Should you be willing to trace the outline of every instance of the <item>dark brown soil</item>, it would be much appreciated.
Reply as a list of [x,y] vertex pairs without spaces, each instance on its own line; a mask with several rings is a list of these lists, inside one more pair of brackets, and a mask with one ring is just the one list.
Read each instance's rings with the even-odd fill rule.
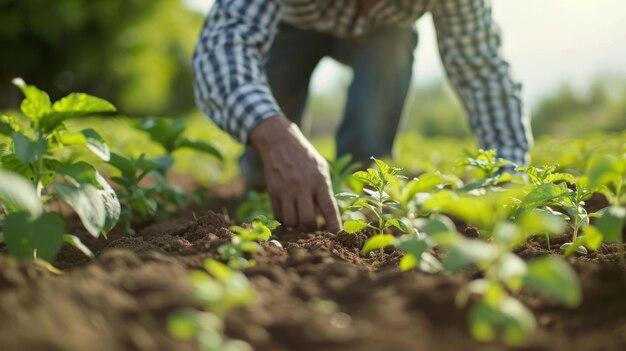
[[[509,350],[501,344],[478,344],[468,334],[464,311],[455,307],[454,298],[459,287],[471,277],[471,273],[454,277],[416,272],[401,273],[395,268],[400,255],[392,251],[381,263],[379,257],[362,258],[358,253],[366,237],[319,232],[309,234],[278,231],[283,248],[265,242],[263,252],[255,256],[257,265],[244,271],[260,295],[257,304],[232,311],[226,319],[227,335],[247,341],[258,351],[263,350]],[[221,214],[197,211],[194,218],[189,213],[154,223],[143,228],[135,239],[112,235],[108,240],[100,239],[87,242],[97,253],[97,260],[87,261],[70,247],[64,248],[55,265],[66,270],[59,276],[33,261],[18,261],[5,254],[0,254],[0,351],[155,350],[197,350],[197,344],[176,340],[168,335],[164,324],[168,315],[180,308],[199,308],[189,296],[190,288],[188,270],[199,267],[204,258],[217,257],[217,248],[231,237],[227,221]],[[585,300],[579,308],[569,309],[533,294],[525,294],[520,297],[538,316],[539,330],[536,336],[523,350],[626,350],[626,271],[619,267],[616,247],[603,245],[598,252],[569,260],[581,277]],[[544,238],[535,238],[517,252],[527,258],[549,254]],[[552,238],[551,246],[555,255],[566,237]],[[464,232],[471,237],[477,236],[473,228]]]

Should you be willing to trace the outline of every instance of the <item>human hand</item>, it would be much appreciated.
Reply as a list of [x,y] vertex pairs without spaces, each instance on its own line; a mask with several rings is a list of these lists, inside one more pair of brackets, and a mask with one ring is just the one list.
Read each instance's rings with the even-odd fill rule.
[[337,232],[341,230],[341,223],[333,193],[326,160],[321,156],[304,136],[297,126],[284,117],[278,116],[264,120],[255,127],[250,136],[250,143],[257,151],[262,159],[268,193],[270,197],[275,217],[284,225],[292,227],[302,225],[310,230],[316,229],[316,209],[323,215],[328,231]]

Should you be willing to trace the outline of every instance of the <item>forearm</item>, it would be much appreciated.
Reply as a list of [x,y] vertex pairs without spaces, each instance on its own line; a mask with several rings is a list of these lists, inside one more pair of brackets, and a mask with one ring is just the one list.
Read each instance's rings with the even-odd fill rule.
[[501,40],[497,26],[493,21],[491,10],[483,0],[479,6],[473,1],[474,6],[456,4],[460,1],[442,1],[433,14],[437,30],[439,46],[445,69],[467,112],[471,129],[476,136],[482,149],[497,149],[499,156],[520,165],[526,165],[529,161],[528,153],[532,143],[532,138],[528,116],[525,113],[521,96],[521,85],[512,79],[508,63],[503,58],[500,51]]
[[268,118],[282,114],[268,86],[263,65],[263,60],[274,37],[281,7],[273,0],[218,0],[209,14],[197,44],[193,60],[196,101],[200,109],[220,127],[242,143],[246,143],[251,131],[259,123]]

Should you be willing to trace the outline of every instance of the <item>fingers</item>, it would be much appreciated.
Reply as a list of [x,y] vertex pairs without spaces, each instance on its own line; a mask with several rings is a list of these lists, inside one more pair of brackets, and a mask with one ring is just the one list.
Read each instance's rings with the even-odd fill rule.
[[316,189],[315,198],[318,207],[326,222],[327,230],[336,233],[343,229],[342,227],[339,214],[337,208],[337,206],[331,191],[328,186],[321,186]]
[[290,227],[294,227],[298,226],[298,216],[295,201],[285,198],[281,198],[282,208],[282,215],[284,225]]
[[283,218],[282,209],[282,205],[279,197],[273,196],[273,194],[269,194],[272,208],[274,216],[279,222],[284,223]]
[[315,230],[317,225],[315,218],[315,209],[313,197],[313,194],[300,194],[297,199],[297,210],[299,223],[309,230]]

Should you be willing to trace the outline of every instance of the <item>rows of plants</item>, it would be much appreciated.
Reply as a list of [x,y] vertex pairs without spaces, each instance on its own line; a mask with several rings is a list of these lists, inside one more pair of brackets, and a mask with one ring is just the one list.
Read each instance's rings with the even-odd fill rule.
[[[609,142],[593,141],[551,145],[562,164],[557,164],[548,157],[536,157],[535,166],[514,169],[507,161],[497,158],[493,150],[481,150],[458,161],[421,168],[426,171],[412,178],[401,175],[402,169],[373,158],[372,168],[363,169],[345,157],[329,162],[335,191],[347,235],[364,235],[368,237],[361,249],[361,254],[381,264],[394,249],[404,252],[398,266],[401,271],[420,270],[434,274],[456,275],[469,270],[477,273],[456,295],[459,308],[467,308],[470,331],[476,339],[486,341],[498,339],[513,345],[522,344],[532,337],[537,324],[532,312],[519,299],[521,291],[534,291],[572,307],[578,305],[582,298],[577,276],[565,259],[569,256],[583,256],[605,244],[615,244],[619,251],[619,264],[624,265],[623,229],[626,218],[624,187],[626,164],[623,140],[617,138]],[[174,152],[185,147],[222,160],[222,154],[210,143],[185,137],[184,122],[150,118],[135,123],[134,127],[160,146],[161,155],[131,157],[112,152],[99,132],[91,128],[69,130],[66,122],[89,115],[115,112],[115,107],[104,100],[84,94],[72,94],[53,103],[45,92],[16,79],[15,83],[25,96],[18,114],[3,114],[0,119],[0,238],[9,253],[19,258],[47,261],[53,260],[64,243],[74,246],[88,256],[94,256],[77,236],[67,232],[62,207],[67,205],[78,215],[86,231],[94,237],[105,236],[116,226],[127,235],[136,235],[132,226],[142,219],[161,216],[181,208],[189,197],[169,182],[167,177],[174,163]],[[257,242],[271,239],[271,232],[280,224],[272,219],[267,194],[251,193],[237,212],[237,220],[249,223],[231,227],[233,238],[218,249],[222,263],[207,259],[204,270],[192,272],[193,291],[205,311],[182,311],[171,317],[169,327],[172,334],[185,339],[196,338],[205,350],[244,350],[250,348],[244,343],[223,336],[223,318],[230,308],[254,301],[254,290],[241,270],[254,265],[252,254],[263,249]],[[526,260],[516,254],[518,248],[536,237],[543,237],[550,255]],[[589,210],[588,201],[599,196],[609,204],[594,213]],[[550,244],[551,235],[570,235],[570,240],[558,248]],[[100,169],[103,162],[115,171],[103,176]],[[85,150],[102,160],[92,163]]]
[[[93,257],[91,251],[74,235],[66,233],[66,224],[60,213],[61,203],[68,205],[79,217],[86,231],[94,237],[105,235],[116,226],[123,227],[125,235],[133,235],[132,222],[152,217],[158,217],[180,208],[187,200],[187,195],[167,181],[167,176],[174,162],[173,152],[181,148],[188,148],[222,159],[220,152],[209,143],[190,139],[183,136],[186,127],[183,122],[149,118],[136,123],[135,128],[144,132],[161,147],[163,154],[149,158],[142,154],[137,157],[121,155],[111,151],[99,132],[91,128],[70,131],[66,126],[67,121],[95,114],[114,112],[116,108],[107,101],[82,93],[73,93],[53,103],[45,92],[17,78],[13,83],[25,94],[20,108],[21,114],[5,113],[0,118],[0,211],[1,239],[10,253],[19,258],[50,260],[56,256],[64,242],[75,246],[88,256]],[[115,169],[106,179],[100,172],[104,163]],[[95,155],[101,162],[93,162],[85,154],[85,150]]]

